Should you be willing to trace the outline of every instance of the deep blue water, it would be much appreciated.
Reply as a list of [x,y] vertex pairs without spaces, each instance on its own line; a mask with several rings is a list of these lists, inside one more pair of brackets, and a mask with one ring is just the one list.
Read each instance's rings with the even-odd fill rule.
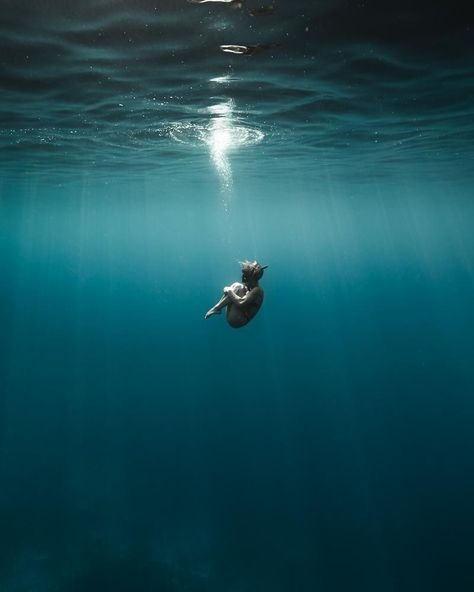
[[[172,1],[2,0],[0,14],[0,592],[469,592],[473,589],[474,509],[474,231],[473,173],[474,131],[472,19],[467,11],[437,2],[276,2],[274,15],[253,18],[248,11],[261,5],[248,1],[242,8]],[[231,330],[223,317],[203,318],[227,284],[239,279],[239,261],[248,258],[270,265],[261,282],[266,299],[256,318],[242,330]],[[279,44],[249,57],[222,53],[219,44]]]

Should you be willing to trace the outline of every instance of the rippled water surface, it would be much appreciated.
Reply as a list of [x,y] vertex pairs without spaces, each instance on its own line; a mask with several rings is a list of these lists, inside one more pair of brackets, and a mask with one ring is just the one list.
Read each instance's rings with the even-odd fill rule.
[[[204,129],[210,137],[217,122],[237,127],[237,145],[254,145],[256,138],[263,137],[259,146],[233,155],[258,175],[254,162],[257,158],[273,168],[276,160],[284,160],[284,170],[318,172],[327,167],[349,175],[393,173],[415,162],[429,174],[442,167],[447,176],[472,170],[473,144],[473,87],[472,32],[468,13],[453,11],[444,3],[328,2],[277,2],[271,16],[251,17],[248,11],[259,4],[248,1],[242,9],[214,3],[196,5],[180,0],[82,0],[78,2],[46,0],[31,2],[3,0],[1,8],[1,132],[2,163],[12,172],[39,170],[47,174],[49,167],[66,177],[81,170],[106,176],[123,166],[129,172],[173,170],[178,162],[199,171],[205,164],[198,151],[190,152],[181,144],[201,141]],[[221,44],[278,44],[251,57],[220,52]]]

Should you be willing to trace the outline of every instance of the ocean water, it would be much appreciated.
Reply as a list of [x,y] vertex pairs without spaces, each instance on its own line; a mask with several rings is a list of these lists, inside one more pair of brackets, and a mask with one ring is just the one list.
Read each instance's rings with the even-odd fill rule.
[[[474,439],[474,75],[472,18],[467,9],[441,2],[274,1],[274,14],[253,17],[248,12],[265,4],[247,0],[241,8],[214,3],[195,5],[179,0],[1,0],[0,9],[0,592],[468,592],[474,590]],[[269,266],[261,282],[266,300],[253,322],[239,330],[230,329],[223,315],[204,320],[204,314],[220,297],[223,286],[239,279],[239,260],[256,259]],[[224,43],[261,47],[252,55],[234,55],[219,50]]]

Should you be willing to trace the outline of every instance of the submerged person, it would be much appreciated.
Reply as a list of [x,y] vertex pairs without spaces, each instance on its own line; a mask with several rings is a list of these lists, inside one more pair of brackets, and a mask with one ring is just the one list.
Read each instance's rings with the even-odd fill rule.
[[257,313],[263,303],[264,293],[258,282],[262,278],[264,270],[269,266],[262,266],[256,261],[245,261],[241,263],[242,271],[242,282],[236,282],[229,286],[224,287],[223,295],[219,302],[206,313],[205,318],[206,319],[215,314],[220,314],[223,308],[227,307],[227,321],[230,326],[234,328],[239,328],[247,324]]

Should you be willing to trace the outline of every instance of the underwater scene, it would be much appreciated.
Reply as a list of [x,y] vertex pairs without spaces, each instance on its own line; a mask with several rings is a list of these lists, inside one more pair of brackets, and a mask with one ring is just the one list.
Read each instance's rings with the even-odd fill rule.
[[474,584],[474,37],[471,9],[441,1],[328,0],[0,0],[0,592],[473,592]]

